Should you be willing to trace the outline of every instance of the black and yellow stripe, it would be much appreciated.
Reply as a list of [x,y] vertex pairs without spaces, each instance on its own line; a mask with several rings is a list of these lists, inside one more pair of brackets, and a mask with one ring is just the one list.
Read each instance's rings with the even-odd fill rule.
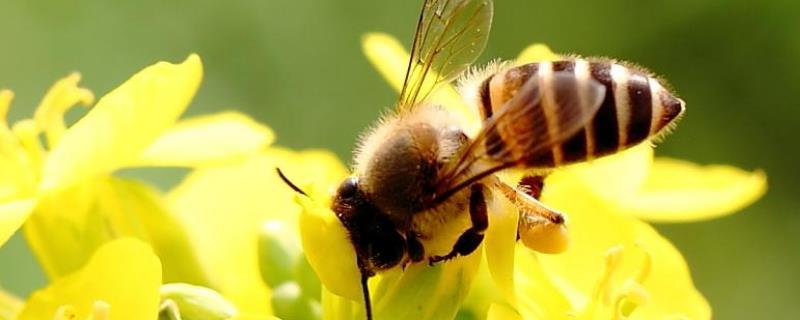
[[[518,129],[503,133],[490,132],[486,143],[489,155],[498,156],[510,154],[525,167],[550,167],[593,159],[620,151],[640,143],[659,133],[672,123],[683,111],[684,103],[668,91],[654,78],[645,71],[602,59],[570,59],[560,61],[532,63],[510,68],[488,77],[481,83],[479,91],[481,116],[485,119],[492,117],[504,106],[531,77],[540,77],[540,84],[542,108],[535,108],[539,114],[516,118]],[[556,96],[547,85],[555,73],[574,75],[575,86],[585,85],[592,79],[605,87],[605,95],[598,110],[591,119],[578,133],[542,152],[531,153],[525,145],[503,136],[524,130],[526,125],[545,124],[547,130],[538,130],[552,136],[562,119],[554,119],[556,112],[547,108],[558,108],[556,101],[565,101]],[[578,94],[584,91],[576,90],[562,90],[560,94]],[[544,121],[535,121],[534,117],[544,117]]]

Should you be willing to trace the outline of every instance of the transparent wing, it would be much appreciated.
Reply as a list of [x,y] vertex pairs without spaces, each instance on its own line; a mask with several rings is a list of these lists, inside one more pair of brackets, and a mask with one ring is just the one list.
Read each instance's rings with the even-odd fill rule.
[[606,87],[592,79],[579,81],[572,72],[557,72],[549,76],[543,77],[537,76],[531,77],[497,113],[485,121],[482,129],[465,149],[460,156],[446,166],[437,184],[439,199],[446,197],[466,186],[495,172],[510,167],[531,167],[534,160],[544,156],[583,130],[594,118],[606,94]]
[[495,119],[490,119],[493,123],[483,129],[480,135],[485,135],[485,151],[493,160],[501,162],[514,162],[519,166],[524,166],[556,147],[579,132],[593,119],[605,96],[606,90],[605,86],[595,80],[579,81],[572,72],[555,72],[551,77],[531,77],[500,110],[501,114]]
[[410,58],[404,82],[398,102],[398,109],[411,108],[426,97],[439,84],[450,81],[457,76],[476,60],[486,46],[491,25],[493,6],[492,0],[426,0],[423,6],[413,41]]

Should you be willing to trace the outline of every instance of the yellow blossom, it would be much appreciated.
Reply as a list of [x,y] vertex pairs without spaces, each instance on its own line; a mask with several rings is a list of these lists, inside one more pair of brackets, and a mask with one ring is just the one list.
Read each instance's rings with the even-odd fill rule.
[[[191,244],[187,229],[191,226],[174,214],[161,194],[145,183],[112,175],[118,170],[131,167],[166,166],[204,167],[245,159],[267,147],[274,138],[270,129],[239,113],[227,112],[177,121],[196,93],[202,77],[202,65],[198,56],[192,55],[180,64],[161,62],[144,69],[104,96],[74,124],[65,123],[62,116],[75,104],[92,105],[95,96],[88,90],[78,86],[80,76],[76,73],[57,81],[44,97],[31,119],[19,120],[10,129],[4,120],[14,94],[7,90],[0,91],[0,217],[0,246],[24,223],[26,239],[46,273],[52,280],[57,281],[78,271],[99,248],[119,237],[135,237],[148,242],[161,259],[164,281],[169,282],[186,282],[217,288],[229,286],[221,276],[211,276],[212,269],[197,254],[202,249]],[[253,316],[268,314],[268,306]],[[72,312],[70,307],[61,310],[65,317]],[[40,143],[39,135],[44,135],[44,144]],[[261,296],[269,296],[266,289]]]
[[159,293],[158,289],[161,284],[161,266],[159,260],[146,243],[137,240],[124,238],[109,242],[98,249],[85,266],[74,273],[54,281],[47,288],[34,292],[17,318],[21,320],[62,319],[156,319],[159,306]]
[[[333,189],[349,172],[335,156],[324,150],[295,151],[272,146],[272,131],[240,114],[227,113],[175,122],[191,99],[203,74],[198,57],[177,65],[163,63],[147,68],[101,99],[87,115],[70,127],[63,122],[63,113],[75,103],[92,104],[93,94],[79,87],[75,74],[58,82],[43,101],[33,118],[0,128],[0,241],[4,241],[26,220],[26,236],[53,282],[30,297],[20,311],[19,301],[0,295],[0,311],[20,312],[20,319],[176,319],[209,316],[238,319],[270,319],[274,311],[287,316],[316,318],[321,307],[323,319],[356,319],[364,317],[355,254],[343,226],[329,208]],[[644,221],[693,221],[733,213],[764,194],[765,176],[726,166],[704,167],[678,160],[653,158],[653,148],[645,144],[611,157],[559,169],[547,179],[542,201],[567,213],[571,244],[565,254],[553,255],[538,254],[516,244],[517,213],[509,202],[496,198],[482,250],[438,265],[417,264],[384,272],[370,280],[375,319],[448,319],[460,312],[491,319],[591,319],[710,318],[710,307],[693,285],[686,263],[676,249]],[[394,88],[399,88],[408,57],[396,39],[372,33],[363,39],[367,55]],[[113,171],[130,166],[186,166],[195,168],[179,185],[163,196],[143,183],[112,176]],[[452,86],[443,86],[430,97],[470,123],[469,131],[480,127],[475,113],[466,106]],[[544,45],[525,49],[518,63],[557,58]],[[274,169],[279,168],[309,196],[295,194],[278,177]],[[8,109],[12,93],[0,91],[0,116]],[[500,177],[514,184],[520,172],[510,172]],[[174,280],[204,285],[165,284]],[[39,143],[38,134],[44,134],[46,145]]]
[[[277,147],[271,147],[249,158],[211,167],[197,168],[187,178],[167,195],[169,206],[186,226],[194,247],[203,252],[200,258],[205,270],[216,289],[237,305],[242,311],[263,314],[270,310],[270,288],[262,279],[260,272],[258,242],[263,223],[270,221],[284,221],[294,237],[298,237],[298,217],[301,209],[292,200],[295,194],[281,182],[274,170],[279,167],[291,177],[301,183],[316,181],[325,186],[332,186],[345,174],[345,168],[330,152],[315,150],[297,152]],[[268,269],[273,265],[262,266]]]

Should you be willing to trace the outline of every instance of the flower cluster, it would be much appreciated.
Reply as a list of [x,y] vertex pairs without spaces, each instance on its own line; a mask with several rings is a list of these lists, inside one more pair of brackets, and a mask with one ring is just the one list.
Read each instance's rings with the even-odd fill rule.
[[[349,173],[343,163],[327,150],[296,151],[273,145],[272,131],[242,114],[230,112],[179,120],[202,80],[202,64],[196,54],[178,64],[160,62],[141,71],[94,103],[94,93],[80,86],[77,73],[55,82],[31,117],[8,126],[4,120],[14,94],[0,90],[0,246],[20,228],[51,282],[24,300],[0,289],[0,319],[291,319],[354,319],[364,317],[355,255],[345,230],[330,210],[331,190]],[[735,212],[763,195],[766,184],[764,174],[720,165],[701,166],[678,160],[653,157],[653,149],[645,144],[618,155],[560,170],[548,177],[542,201],[569,214],[570,249],[559,255],[536,254],[516,244],[517,215],[511,204],[500,201],[493,207],[484,244],[474,254],[432,267],[422,263],[380,274],[370,282],[376,319],[440,319],[455,318],[524,319],[589,319],[710,318],[711,309],[692,283],[686,263],[676,249],[644,221],[664,222],[701,220]],[[394,88],[399,88],[408,57],[396,39],[373,33],[364,38],[365,53]],[[177,186],[164,193],[146,183],[114,173],[130,167],[186,167],[192,170]],[[478,125],[475,117],[453,88],[446,85],[430,97]],[[545,46],[535,45],[522,52],[518,63],[557,58]],[[278,180],[276,166],[293,178],[310,196],[297,195]],[[76,123],[65,123],[64,114],[77,104],[92,106]],[[515,172],[501,178],[513,181]]]

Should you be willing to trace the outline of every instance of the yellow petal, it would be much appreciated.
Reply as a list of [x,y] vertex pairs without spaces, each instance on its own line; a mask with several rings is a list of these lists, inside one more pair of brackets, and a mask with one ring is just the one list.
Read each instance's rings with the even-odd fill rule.
[[645,143],[622,152],[595,160],[590,162],[573,165],[554,172],[546,181],[545,188],[560,188],[577,183],[589,192],[609,203],[623,203],[629,200],[641,187],[650,172],[653,159],[653,148]]
[[551,277],[537,258],[540,256],[548,256],[543,254],[534,254],[531,250],[524,246],[517,246],[515,254],[516,256],[514,268],[515,286],[515,293],[517,297],[517,311],[526,319],[557,319],[561,318],[570,311],[571,304],[564,292],[560,291],[560,288],[556,285],[558,280]]
[[118,237],[136,237],[150,243],[161,257],[164,264],[164,280],[174,282],[188,282],[204,285],[208,282],[202,270],[184,227],[166,210],[163,200],[153,189],[143,183],[117,178],[97,179],[91,184],[85,183],[61,190],[43,197],[34,214],[25,226],[26,238],[47,274],[52,278],[57,278],[73,272],[83,265],[101,245]]
[[98,191],[97,183],[83,183],[40,197],[37,205],[24,227],[27,242],[45,272],[51,279],[60,277],[73,272],[83,266],[96,250],[104,243],[111,239],[105,220],[101,212],[92,210]]
[[6,203],[0,204],[0,247],[21,227],[31,213],[36,202],[34,199],[27,199],[23,200],[18,200]]
[[[390,85],[394,89],[398,92],[401,91],[410,57],[409,53],[397,39],[387,34],[381,33],[368,33],[362,39],[362,49],[368,59]],[[428,100],[438,103],[451,111],[465,123],[471,123],[475,121],[476,116],[475,111],[469,109],[465,104],[458,92],[450,84],[442,84],[434,90]],[[430,71],[428,77],[432,79],[436,78],[434,71]]]
[[403,83],[409,60],[409,54],[400,42],[392,36],[382,33],[367,33],[362,39],[362,48],[367,58],[395,91],[400,92]]
[[165,200],[155,189],[139,181],[116,178],[111,178],[107,183],[103,184],[96,200],[95,209],[104,213],[106,223],[117,236],[126,235],[135,236],[149,243],[162,262],[164,282],[185,282],[204,286],[208,285],[208,277],[201,268],[198,255],[191,243],[185,226],[179,222],[173,214],[167,210]]
[[61,136],[66,129],[64,122],[64,115],[70,108],[79,103],[88,106],[92,104],[94,100],[94,94],[89,90],[78,86],[81,76],[77,72],[69,75],[57,81],[47,92],[37,108],[34,115],[34,120],[38,128],[44,131],[50,148],[56,145]]
[[301,185],[309,181],[319,181],[321,185],[333,185],[344,176],[345,168],[331,153],[320,151],[295,152],[278,148],[270,148],[241,162],[233,162],[220,166],[197,169],[168,195],[170,206],[185,225],[198,252],[202,252],[201,260],[206,273],[210,276],[211,287],[223,294],[242,311],[262,314],[269,313],[269,290],[263,282],[260,274],[257,245],[261,226],[265,221],[275,219],[284,221],[296,230],[300,207],[293,201],[295,193],[281,181],[276,173],[275,168],[280,166],[290,179]]
[[303,247],[306,257],[325,288],[333,294],[345,297],[352,301],[362,301],[362,296],[360,284],[360,273],[356,264],[356,255],[346,230],[330,209],[305,197],[299,197],[298,200],[303,208],[299,221]]
[[488,313],[486,319],[489,320],[522,320],[523,318],[515,311],[507,306],[500,304],[492,304],[489,308]]
[[35,175],[31,171],[35,164],[28,157],[26,150],[12,130],[10,130],[6,121],[7,113],[14,95],[12,91],[8,90],[0,90],[0,203],[23,197],[27,197],[31,196],[35,187]]
[[15,296],[5,291],[0,286],[0,319],[5,320],[16,319],[17,314],[22,310],[23,304],[21,300]]
[[266,315],[259,315],[245,314],[241,314],[233,317],[227,320],[281,320],[280,318],[272,316]]
[[559,59],[559,56],[551,51],[549,47],[543,44],[533,44],[524,49],[517,58],[516,61],[518,64],[522,64],[534,62],[545,61],[550,61]]
[[159,287],[161,283],[161,266],[159,260],[145,243],[132,239],[118,239],[99,248],[86,265],[75,273],[54,281],[46,288],[33,293],[27,302],[19,318],[20,320],[30,319],[35,320],[52,319],[60,306],[71,306],[82,320],[87,318],[96,302],[101,301],[110,305],[110,319],[156,319],[159,305]]
[[[644,269],[650,270],[642,283],[644,289],[650,294],[651,299],[649,303],[636,309],[634,315],[644,314],[643,319],[659,318],[669,314],[683,314],[692,319],[706,319],[710,317],[710,309],[705,299],[695,288],[683,257],[671,244],[648,225],[633,218],[619,215],[598,198],[586,194],[578,188],[555,190],[546,188],[543,197],[545,202],[569,214],[568,227],[573,240],[569,249],[564,253],[556,255],[538,255],[544,269],[567,296],[574,306],[584,306],[592,300],[592,295],[603,273],[604,257],[610,248],[619,247],[623,249],[623,255],[616,271],[612,287],[619,288],[623,286],[625,279],[635,277]],[[649,253],[649,260],[644,257],[643,250]],[[576,197],[582,201],[575,201]]]
[[498,288],[505,298],[512,306],[516,306],[516,296],[514,292],[514,262],[518,219],[519,215],[515,207],[504,198],[498,195],[491,203],[491,215],[489,215],[489,228],[486,233],[485,240],[485,249],[488,268],[493,279]]
[[748,172],[734,167],[723,165],[702,166],[685,161],[663,158],[658,158],[655,162],[641,189],[638,193],[619,203],[620,211],[647,220],[657,222],[674,222],[706,220],[734,213],[753,203],[765,193],[767,188],[767,178],[763,171]]
[[450,319],[454,318],[461,304],[467,296],[479,268],[482,256],[482,251],[479,247],[475,252],[467,256],[454,259],[447,262],[438,264],[432,267],[425,263],[420,263],[408,266],[405,271],[396,268],[381,274],[373,295],[373,306],[375,319],[388,319],[386,318],[415,320],[432,319]]
[[321,299],[323,315],[322,320],[350,320],[354,319],[354,313],[362,307],[360,304],[356,305],[351,299],[332,293],[324,285],[321,289]]
[[[488,245],[484,245],[484,254],[478,271],[468,295],[462,304],[459,311],[459,315],[464,315],[468,318],[478,319],[485,318],[489,309],[492,304],[499,303],[507,305],[509,301],[499,289],[497,284],[490,273],[486,254],[489,252]],[[510,293],[514,294],[512,287]]]
[[246,115],[236,112],[224,112],[216,114],[196,117],[178,122],[175,126],[169,129],[144,151],[135,165],[164,166],[190,166],[209,165],[239,158],[256,153],[271,144],[274,139],[274,134],[269,128],[256,122]]
[[93,109],[66,132],[45,162],[41,190],[48,190],[71,184],[83,179],[112,171],[131,162],[165,130],[174,123],[188,105],[197,90],[202,77],[202,67],[198,55],[191,55],[182,64],[173,64],[160,62],[141,71],[102,98]]

